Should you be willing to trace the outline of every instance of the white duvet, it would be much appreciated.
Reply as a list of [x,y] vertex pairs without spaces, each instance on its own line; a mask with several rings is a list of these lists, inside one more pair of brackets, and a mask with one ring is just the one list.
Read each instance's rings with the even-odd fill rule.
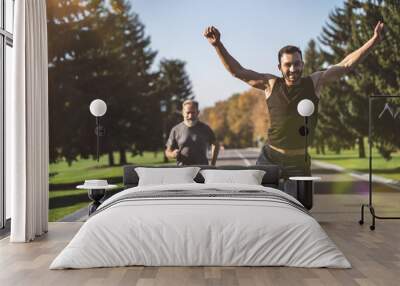
[[155,266],[278,266],[351,268],[349,262],[331,240],[315,219],[300,209],[278,200],[249,197],[197,197],[145,198],[117,201],[132,194],[136,195],[140,192],[152,191],[185,190],[205,193],[209,190],[218,191],[263,191],[270,195],[278,195],[289,201],[299,204],[294,198],[276,189],[261,186],[230,184],[200,184],[194,183],[157,186],[143,186],[124,190],[105,201],[99,208],[98,213],[89,218],[72,240],[51,264],[50,269],[104,267],[136,265]]

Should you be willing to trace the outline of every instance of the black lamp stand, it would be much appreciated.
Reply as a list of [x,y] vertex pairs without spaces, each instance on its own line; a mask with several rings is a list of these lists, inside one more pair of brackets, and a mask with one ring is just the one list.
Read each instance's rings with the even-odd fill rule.
[[96,143],[97,149],[96,147],[97,153],[97,162],[99,162],[100,143],[100,136],[104,136],[105,134],[105,129],[104,127],[100,125],[100,117],[96,116],[96,125],[95,132],[97,139],[96,137],[97,141]]
[[305,157],[304,174],[306,177],[307,173],[307,166],[308,160],[307,156],[308,152],[308,136],[309,132],[308,125],[308,116],[304,116],[304,126],[300,127],[299,132],[301,135],[305,137]]
[[308,146],[308,116],[306,116],[304,117],[305,123],[305,160],[304,175],[308,175],[306,174],[307,170],[307,165],[308,161],[307,163]]

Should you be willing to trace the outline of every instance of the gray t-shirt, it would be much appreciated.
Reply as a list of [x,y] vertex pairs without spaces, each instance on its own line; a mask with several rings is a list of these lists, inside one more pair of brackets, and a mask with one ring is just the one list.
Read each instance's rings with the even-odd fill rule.
[[210,144],[214,144],[216,140],[215,135],[211,128],[206,124],[199,121],[197,124],[191,127],[186,126],[183,122],[173,127],[170,133],[166,146],[172,149],[180,149],[180,154],[178,155],[177,162],[178,165],[208,165],[207,150]]

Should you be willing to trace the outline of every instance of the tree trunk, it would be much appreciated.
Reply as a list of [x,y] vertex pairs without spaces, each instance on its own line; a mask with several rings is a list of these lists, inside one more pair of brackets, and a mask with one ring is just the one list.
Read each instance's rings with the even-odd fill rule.
[[323,155],[327,154],[325,152],[325,145],[323,142],[321,145],[321,151]]
[[120,149],[119,151],[120,155],[120,165],[124,165],[127,164],[126,155],[126,151],[124,149]]
[[316,144],[316,154],[318,154],[319,156],[320,152],[320,148],[319,144]]
[[366,158],[365,149],[364,143],[364,139],[362,136],[358,138],[359,152],[359,158]]
[[109,166],[114,166],[115,164],[113,153],[114,152],[110,151],[108,153]]

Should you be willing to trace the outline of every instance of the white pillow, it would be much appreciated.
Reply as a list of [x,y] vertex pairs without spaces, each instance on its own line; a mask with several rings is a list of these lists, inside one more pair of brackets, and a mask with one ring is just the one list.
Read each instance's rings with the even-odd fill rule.
[[197,167],[190,167],[168,168],[154,168],[138,167],[134,169],[137,173],[139,178],[138,186],[155,185],[174,184],[191,183],[195,183],[194,179],[201,168]]
[[205,180],[205,183],[231,183],[242,184],[261,185],[263,177],[266,172],[261,170],[213,170],[204,170],[200,171]]

